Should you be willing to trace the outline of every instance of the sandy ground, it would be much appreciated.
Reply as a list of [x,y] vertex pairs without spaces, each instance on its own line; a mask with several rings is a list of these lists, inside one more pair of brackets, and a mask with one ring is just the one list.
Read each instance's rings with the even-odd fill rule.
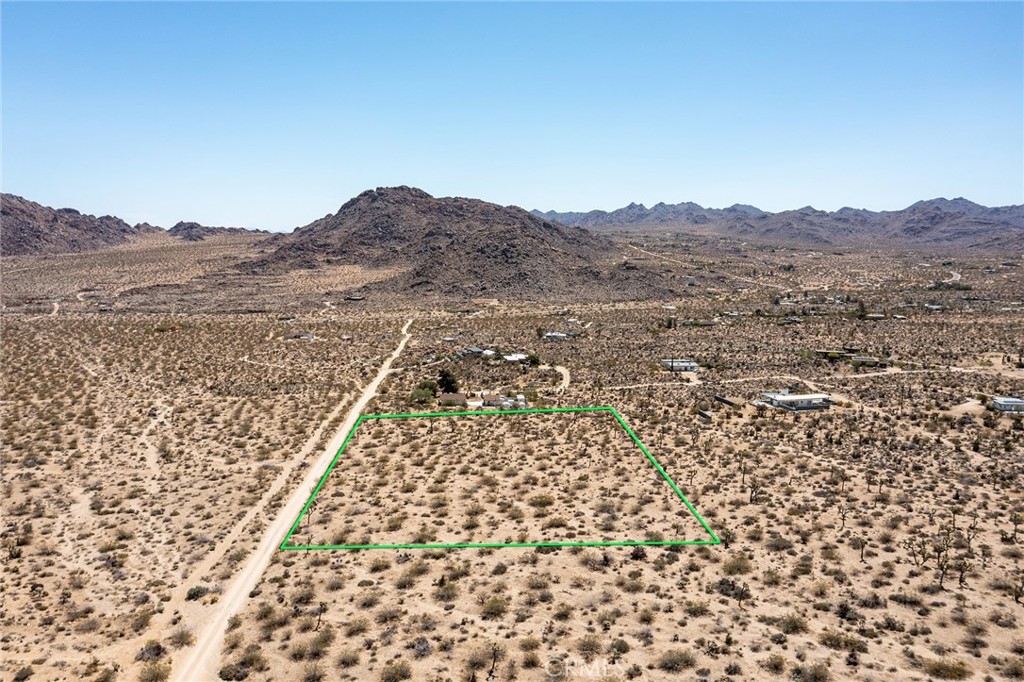
[[402,329],[402,338],[392,354],[385,360],[377,374],[366,387],[303,480],[280,510],[276,518],[266,529],[256,551],[252,553],[231,584],[224,592],[210,613],[203,614],[205,625],[197,639],[198,645],[185,651],[184,660],[176,665],[173,679],[183,682],[216,678],[219,667],[220,650],[228,619],[243,607],[249,594],[259,580],[274,553],[308,498],[308,491],[320,479],[347,435],[390,371],[391,365],[400,354],[411,336],[409,331],[414,319],[409,319]]

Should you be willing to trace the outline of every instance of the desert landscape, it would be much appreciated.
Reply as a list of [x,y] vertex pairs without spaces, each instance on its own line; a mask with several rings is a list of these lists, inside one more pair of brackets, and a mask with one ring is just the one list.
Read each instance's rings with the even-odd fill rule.
[[1024,682],[1024,2],[140,2],[0,2],[0,682]]
[[[4,258],[2,669],[8,679],[301,679],[305,680],[668,679],[926,680],[1024,678],[1024,641],[1017,632],[1023,588],[1022,417],[994,409],[993,397],[1024,395],[1024,260],[1018,255],[776,245],[681,232],[599,236],[577,271],[598,291],[622,280],[620,300],[572,302],[553,285],[531,290],[533,271],[569,267],[539,248],[528,266],[469,298],[461,294],[475,279],[424,288],[412,276],[420,251],[400,258],[269,267],[283,237],[218,231],[194,240],[159,232],[88,252]],[[434,206],[405,190],[383,196],[414,215],[392,239],[429,247],[430,239],[407,233],[432,220]],[[827,409],[785,410],[762,394],[828,395]],[[545,412],[583,406],[615,409],[665,473],[658,471],[610,412]],[[439,414],[437,418],[364,419],[324,477],[360,415]],[[382,549],[292,549],[292,547],[387,545]],[[503,221],[477,202],[475,219]],[[549,228],[520,214],[524,230]],[[686,372],[663,360],[691,359]]]

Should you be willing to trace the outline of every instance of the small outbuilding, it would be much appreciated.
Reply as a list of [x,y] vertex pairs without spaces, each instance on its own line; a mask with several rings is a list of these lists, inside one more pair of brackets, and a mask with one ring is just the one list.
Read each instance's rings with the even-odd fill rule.
[[660,361],[660,365],[672,372],[697,372],[700,366],[697,362],[689,359],[664,359]]

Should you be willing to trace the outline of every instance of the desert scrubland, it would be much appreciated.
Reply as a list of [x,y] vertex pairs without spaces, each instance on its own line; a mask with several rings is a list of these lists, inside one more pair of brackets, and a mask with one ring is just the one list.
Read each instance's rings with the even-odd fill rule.
[[[516,299],[346,298],[345,290],[389,274],[345,266],[261,278],[225,268],[239,252],[228,248],[221,263],[175,254],[193,266],[121,286],[89,257],[68,260],[58,280],[45,278],[46,259],[5,260],[0,674],[6,679],[166,679],[195,651],[195,637],[286,498],[310,494],[297,485],[396,344],[409,317],[411,338],[364,412],[370,414],[463,410],[438,403],[442,378],[470,400],[475,392],[523,395],[532,407],[614,406],[720,538],[719,545],[277,551],[240,611],[232,613],[213,673],[221,679],[385,680],[725,679],[865,680],[1022,679],[1023,421],[991,409],[992,395],[1024,395],[1024,269],[1019,258],[795,249],[687,239],[668,237],[621,240],[623,264],[671,280],[678,294],[653,300],[606,303]],[[365,421],[328,479],[298,537],[330,543],[649,541],[708,538],[678,497],[606,413]],[[755,404],[762,390],[830,393],[830,410],[795,413]],[[670,373],[658,364],[664,358],[690,358],[703,365],[698,373]],[[131,257],[139,274],[148,256]]]

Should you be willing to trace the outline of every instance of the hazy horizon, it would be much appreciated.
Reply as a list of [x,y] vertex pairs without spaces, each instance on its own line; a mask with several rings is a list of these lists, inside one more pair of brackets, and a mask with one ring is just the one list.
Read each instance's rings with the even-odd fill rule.
[[373,186],[410,185],[436,196],[462,196],[545,211],[583,211],[690,201],[715,209],[741,203],[774,212],[798,208],[900,210],[922,199],[963,197],[988,206],[1024,204],[1024,7],[1020,3],[556,4],[4,3],[3,8],[3,190],[40,203],[168,227],[180,221],[287,231],[337,209],[344,201]]

